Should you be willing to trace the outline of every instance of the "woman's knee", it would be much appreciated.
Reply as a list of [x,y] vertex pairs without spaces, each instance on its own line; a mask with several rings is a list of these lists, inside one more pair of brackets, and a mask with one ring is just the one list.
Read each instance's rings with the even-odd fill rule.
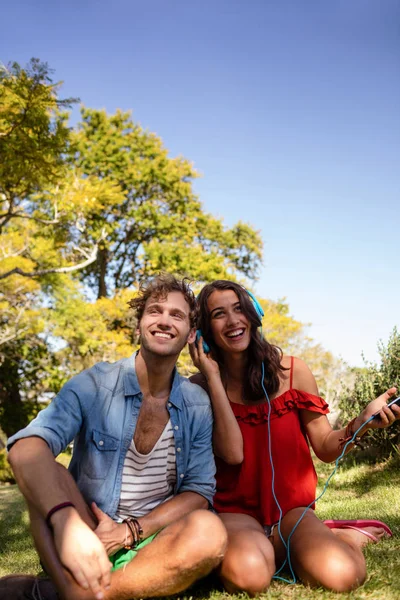
[[239,592],[245,592],[251,596],[261,593],[269,587],[272,577],[275,571],[275,562],[273,549],[265,544],[266,547],[262,549],[256,546],[239,548],[228,547],[225,557],[221,566],[220,575],[224,585],[228,592],[232,593]]
[[[296,571],[303,582],[313,586],[322,586],[337,592],[351,591],[361,585],[366,578],[365,560],[362,553],[358,548],[354,548],[328,530],[324,524],[317,519],[313,513],[308,513],[304,518],[294,535],[291,545],[291,558]],[[291,510],[284,518],[286,529],[293,525],[294,521],[298,519],[303,508]]]
[[329,552],[325,552],[320,556],[317,564],[313,569],[309,571],[310,579],[306,576],[302,579],[311,585],[319,585],[336,592],[347,592],[355,589],[361,585],[365,581],[366,573],[365,560],[360,552],[360,556],[354,554],[349,548],[349,551],[338,548],[334,549],[330,548]]
[[325,561],[324,570],[324,577],[326,581],[325,587],[340,592],[350,591],[357,588],[365,581],[366,573],[365,562],[363,558],[360,560],[344,552],[332,553],[329,558]]

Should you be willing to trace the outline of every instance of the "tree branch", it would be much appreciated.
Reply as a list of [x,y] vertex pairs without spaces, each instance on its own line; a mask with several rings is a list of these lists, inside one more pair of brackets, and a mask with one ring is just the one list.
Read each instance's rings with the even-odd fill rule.
[[29,245],[25,245],[24,247],[17,251],[10,253],[6,253],[5,249],[0,246],[0,251],[2,255],[2,258],[5,259],[22,255],[29,247]]
[[[17,217],[35,221],[42,224],[47,225],[52,225],[59,224],[61,220],[57,219],[49,220],[43,219],[22,213],[14,212],[15,213],[10,213],[10,217],[9,219]],[[0,215],[0,218],[6,217],[9,214],[7,213]]]
[[15,339],[27,331],[27,327],[22,329],[12,333],[7,332],[10,330],[5,330],[0,336],[0,346],[6,344],[6,343]]
[[[17,314],[14,319],[13,327],[5,326],[1,332],[0,328],[0,346],[5,344],[10,341],[19,337],[23,332],[27,331],[27,327],[23,327],[22,329],[18,329],[19,323],[27,309],[30,308],[30,304],[28,300],[19,310]],[[6,314],[8,317],[7,313],[10,314],[10,312],[6,310]]]
[[[29,272],[24,271],[18,267],[10,270],[4,273],[0,273],[0,280],[4,279],[14,274],[17,274],[25,277],[32,278],[54,273],[69,273],[78,270],[80,270],[95,262],[97,258],[99,242],[105,237],[105,233],[104,228],[98,241],[94,246],[91,252],[86,261],[78,264],[67,267],[61,267],[41,270]],[[84,253],[82,249],[79,250]]]

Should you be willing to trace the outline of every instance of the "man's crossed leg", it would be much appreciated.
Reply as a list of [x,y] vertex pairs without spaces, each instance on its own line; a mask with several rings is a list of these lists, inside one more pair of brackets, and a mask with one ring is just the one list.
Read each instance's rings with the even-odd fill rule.
[[[217,516],[206,510],[196,510],[183,516],[160,531],[151,543],[144,546],[130,562],[111,573],[110,585],[107,590],[102,584],[103,576],[98,577],[97,585],[92,582],[91,589],[85,589],[79,585],[68,569],[63,566],[56,548],[53,532],[36,509],[29,505],[32,533],[37,550],[43,565],[53,584],[46,580],[41,581],[29,576],[10,576],[0,581],[0,595],[8,600],[17,600],[24,598],[51,600],[59,598],[63,600],[93,600],[101,596],[106,600],[123,600],[170,595],[183,591],[197,580],[205,576],[218,566],[224,555],[227,540],[225,528]],[[79,516],[92,530],[96,529],[97,523],[92,512],[88,507],[68,471],[59,465],[62,478]],[[74,539],[68,540],[73,548]],[[70,515],[65,519],[78,517]]]

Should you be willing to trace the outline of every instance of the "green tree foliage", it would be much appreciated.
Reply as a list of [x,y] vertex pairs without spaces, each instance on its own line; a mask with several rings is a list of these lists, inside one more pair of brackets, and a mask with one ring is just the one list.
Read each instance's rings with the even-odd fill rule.
[[[34,60],[24,69],[15,64],[0,71],[0,424],[5,434],[9,435],[27,423],[40,408],[40,403],[57,391],[72,375],[100,361],[113,361],[131,354],[137,347],[135,337],[136,322],[126,302],[136,293],[138,281],[162,270],[187,275],[199,284],[219,278],[254,281],[262,258],[262,241],[260,235],[251,225],[240,222],[228,228],[220,218],[205,212],[199,199],[193,192],[193,181],[198,175],[191,163],[183,157],[170,157],[160,138],[133,121],[130,114],[118,111],[113,115],[87,108],[82,108],[82,120],[74,130],[69,130],[66,110],[73,100],[59,98],[59,84],[54,84],[47,64]],[[288,353],[304,358],[316,375],[323,392],[329,396],[329,376],[337,366],[333,357],[308,338],[305,326],[291,317],[286,301],[261,300],[265,311],[264,335]],[[184,373],[193,372],[189,354],[185,350],[178,363]]]
[[113,298],[101,298],[94,302],[88,302],[77,287],[67,297],[65,293],[56,295],[56,300],[52,315],[51,333],[54,337],[64,342],[64,346],[56,352],[57,359],[62,368],[60,372],[62,376],[54,376],[48,385],[55,393],[70,376],[101,361],[114,361],[131,355],[138,346],[135,342],[136,322],[133,311],[126,305],[135,293],[131,290],[119,290]]
[[[341,420],[343,426],[363,409],[369,401],[394,386],[400,391],[400,333],[394,328],[386,345],[382,341],[378,345],[380,360],[379,364],[368,364],[362,369],[356,370],[354,386],[348,388],[340,395],[339,404],[341,412]],[[363,440],[363,444],[368,451],[368,454],[374,457],[385,458],[395,452],[400,453],[400,426],[397,422],[388,429],[371,431]]]
[[262,255],[262,241],[258,233],[250,226],[243,223],[227,228],[220,219],[204,212],[201,203],[193,192],[192,183],[197,174],[190,162],[183,157],[171,158],[159,138],[132,121],[130,114],[121,112],[108,116],[105,111],[82,109],[82,121],[73,137],[75,151],[73,162],[87,176],[93,176],[118,186],[123,191],[124,201],[100,209],[95,206],[91,218],[91,232],[94,237],[105,228],[108,236],[102,242],[98,260],[85,270],[86,280],[95,290],[99,299],[119,289],[136,284],[142,279],[162,270],[184,273],[199,281],[241,275],[254,280]]
[[[37,409],[37,402],[58,389],[72,374],[100,360],[115,360],[135,350],[134,334],[135,322],[126,306],[127,298],[133,294],[139,280],[162,269],[181,273],[203,281],[225,276],[255,278],[262,254],[262,240],[250,225],[240,223],[229,229],[220,220],[204,212],[192,189],[193,180],[197,175],[189,161],[182,157],[170,158],[160,139],[132,121],[129,114],[118,112],[110,117],[102,111],[82,109],[82,122],[72,133],[68,126],[66,109],[74,101],[59,99],[59,84],[54,84],[47,64],[33,59],[25,70],[15,63],[0,71],[0,422],[6,435],[24,425]],[[95,302],[91,288],[99,298]]]
[[294,354],[299,342],[299,338],[303,340],[304,334],[304,324],[294,319],[289,313],[289,306],[284,298],[275,302],[267,299],[258,299],[264,311],[263,324],[262,328],[264,337],[271,343],[276,345],[283,349],[286,354]]
[[96,258],[98,247],[91,241],[89,246],[83,237],[87,211],[91,211],[94,203],[100,206],[111,200],[114,206],[119,192],[116,187],[92,178],[83,178],[66,161],[70,148],[66,109],[73,99],[61,100],[58,95],[60,84],[53,84],[47,64],[33,59],[25,70],[15,63],[8,68],[0,68],[0,418],[5,432],[9,434],[25,424],[31,418],[37,398],[46,390],[48,374],[57,372],[57,358],[46,340],[50,326],[49,308],[53,294],[66,285],[66,276],[61,274],[75,271]]
[[58,98],[59,84],[52,84],[48,65],[33,58],[25,70],[15,62],[9,68],[0,67],[0,193],[1,203],[0,228],[7,224],[11,218],[30,218],[29,211],[25,205],[26,197],[50,184],[55,184],[64,170],[64,154],[68,146],[69,131],[66,125],[67,114],[62,110],[71,104],[72,99],[62,100]]
[[36,368],[43,358],[45,345],[39,334],[44,330],[44,321],[40,312],[42,285],[34,279],[22,277],[16,273],[36,271],[38,265],[49,259],[52,243],[51,238],[43,234],[42,229],[48,225],[35,214],[30,198],[46,186],[54,185],[64,170],[64,155],[68,148],[69,131],[66,125],[66,116],[63,111],[70,101],[57,98],[58,86],[52,84],[48,66],[34,58],[25,70],[16,63],[0,68],[0,287],[0,415],[4,430],[7,434],[24,424],[29,417],[21,383],[26,375],[33,391],[38,377]]
[[27,68],[23,69],[16,63],[0,69],[0,221],[1,247],[0,282],[15,274],[27,277],[41,277],[52,273],[71,272],[96,259],[98,246],[91,239],[88,247],[84,229],[88,226],[87,214],[92,212],[93,204],[101,208],[108,202],[114,206],[121,199],[120,192],[115,185],[109,185],[96,179],[84,177],[68,163],[67,159],[71,152],[70,139],[70,130],[67,124],[68,114],[66,110],[76,99],[60,99],[58,95],[60,84],[53,84],[48,65],[33,58]]

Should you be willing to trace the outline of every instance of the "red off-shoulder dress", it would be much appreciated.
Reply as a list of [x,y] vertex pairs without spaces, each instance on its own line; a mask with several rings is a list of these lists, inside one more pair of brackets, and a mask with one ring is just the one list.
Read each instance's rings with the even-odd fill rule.
[[[268,439],[268,420],[269,406],[267,402],[253,406],[231,403],[231,407],[237,419],[244,440],[244,462],[239,465],[229,465],[217,457],[217,490],[214,500],[214,507],[218,512],[243,513],[252,516],[263,525],[271,525],[279,521],[279,511],[272,493],[272,475]],[[305,431],[298,412],[303,409],[323,414],[329,413],[328,404],[320,397],[292,388],[293,362],[292,357],[290,376],[290,389],[271,401],[271,415],[270,426],[272,455],[275,473],[275,492],[284,516],[291,508],[307,506],[315,500],[317,479]]]

